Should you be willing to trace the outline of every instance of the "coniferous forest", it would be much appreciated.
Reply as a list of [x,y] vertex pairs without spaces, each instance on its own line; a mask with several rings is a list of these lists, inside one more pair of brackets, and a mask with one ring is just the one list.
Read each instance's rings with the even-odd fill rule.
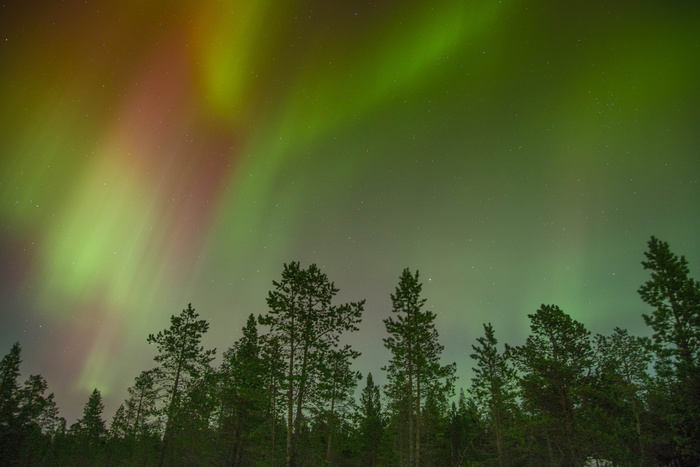
[[[126,398],[111,420],[106,420],[100,391],[93,390],[77,423],[67,426],[43,376],[33,375],[21,382],[21,343],[16,343],[0,362],[0,461],[1,465],[54,466],[132,465],[315,466],[700,466],[700,283],[690,277],[687,259],[672,252],[668,244],[652,236],[641,266],[650,273],[637,292],[649,310],[643,317],[651,337],[639,337],[617,327],[605,335],[594,335],[556,305],[544,305],[530,314],[530,334],[521,346],[499,342],[497,329],[485,322],[481,337],[471,344],[470,360],[445,363],[441,357],[443,349],[433,313],[422,294],[420,274],[405,268],[391,297],[393,308],[386,319],[384,344],[391,356],[374,375],[354,372],[352,363],[362,350],[343,344],[361,321],[364,302],[335,304],[338,288],[316,265],[285,264],[279,279],[272,284],[265,314],[249,317],[240,338],[223,353],[220,366],[214,365],[215,351],[201,345],[210,324],[190,305],[171,318],[169,327],[145,337],[158,350],[152,366],[134,377]],[[456,384],[456,364],[473,367],[473,380]],[[374,382],[380,371],[387,384],[380,386]]]

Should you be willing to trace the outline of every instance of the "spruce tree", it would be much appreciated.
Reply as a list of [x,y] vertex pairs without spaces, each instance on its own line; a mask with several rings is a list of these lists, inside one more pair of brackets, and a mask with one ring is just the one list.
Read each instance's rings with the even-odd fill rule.
[[380,451],[384,434],[384,422],[382,412],[380,386],[375,384],[371,373],[368,373],[365,386],[362,391],[360,397],[360,403],[358,409],[359,424],[358,429],[359,440],[360,462],[363,467],[371,467],[378,464]]
[[102,417],[104,406],[101,394],[98,389],[94,389],[88,399],[83,411],[83,416],[79,419],[73,427],[73,430],[78,449],[76,453],[83,462],[88,465],[101,465],[104,454],[104,450],[107,433],[105,422]]

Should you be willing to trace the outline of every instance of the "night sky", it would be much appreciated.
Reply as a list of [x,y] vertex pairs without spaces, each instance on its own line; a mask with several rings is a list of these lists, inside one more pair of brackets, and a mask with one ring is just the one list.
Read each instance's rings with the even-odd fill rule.
[[23,347],[23,375],[42,373],[69,423],[79,416],[91,390],[97,387],[106,399],[108,420],[139,372],[154,366],[146,337],[168,326],[170,317],[191,303],[212,325],[204,343],[222,352],[237,339],[248,315],[266,312],[266,296],[286,262],[316,263],[340,289],[339,301],[367,299],[362,328],[349,340],[363,353],[355,368],[384,380],[380,367],[387,361],[382,320],[390,314],[390,298],[403,267],[420,270],[429,309],[435,310],[446,362],[457,361],[460,387],[468,387],[472,363],[468,356],[484,322],[493,322],[499,341],[520,345],[529,331],[528,315],[543,303],[556,304],[594,332],[609,333],[615,325],[648,335],[640,314],[649,310],[635,292],[648,276],[640,265],[648,238],[654,234],[689,259],[694,276],[700,279],[700,10],[696,1],[647,0],[566,2],[559,0],[302,1],[218,0],[130,2],[6,0],[0,9],[0,354],[4,356],[18,339]]

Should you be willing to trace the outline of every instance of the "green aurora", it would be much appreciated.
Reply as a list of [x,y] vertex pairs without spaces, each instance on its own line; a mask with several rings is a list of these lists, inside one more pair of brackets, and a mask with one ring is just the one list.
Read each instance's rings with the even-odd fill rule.
[[586,2],[465,0],[348,2],[223,0],[127,3],[25,0],[5,2],[0,10],[0,273],[0,348],[4,355],[17,339],[23,346],[24,373],[42,373],[68,420],[76,417],[95,386],[105,395],[109,418],[140,371],[153,366],[146,336],[161,329],[190,302],[212,325],[206,343],[223,351],[237,339],[249,313],[264,313],[267,292],[287,261],[317,264],[341,290],[339,300],[368,299],[362,329],[351,341],[362,354],[357,369],[377,373],[388,355],[381,344],[392,292],[404,267],[420,270],[429,307],[436,311],[446,360],[458,362],[459,386],[467,387],[472,363],[467,357],[485,322],[493,322],[499,341],[520,344],[528,333],[528,316],[542,303],[555,303],[594,332],[609,333],[615,325],[647,334],[640,314],[648,311],[635,292],[647,277],[639,264],[649,236],[663,238],[699,272],[700,138],[700,10],[695,2]]

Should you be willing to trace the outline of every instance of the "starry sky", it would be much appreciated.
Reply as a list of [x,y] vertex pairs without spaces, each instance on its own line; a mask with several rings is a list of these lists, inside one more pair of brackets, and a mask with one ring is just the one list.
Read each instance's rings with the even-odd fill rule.
[[204,344],[225,351],[238,337],[248,315],[266,312],[266,296],[285,262],[316,263],[340,289],[338,301],[367,299],[361,331],[348,338],[363,353],[355,367],[382,380],[384,320],[391,312],[390,298],[403,267],[420,270],[429,309],[435,310],[446,362],[457,361],[461,387],[469,385],[471,348],[486,322],[492,322],[501,343],[522,344],[530,328],[527,316],[544,303],[555,303],[594,332],[609,333],[615,325],[645,335],[641,313],[648,311],[635,292],[647,277],[639,264],[651,234],[666,241],[700,273],[700,182],[700,11],[696,1],[637,0],[572,2],[519,0],[342,1],[176,0],[165,2],[132,2],[5,0],[0,9],[0,353],[4,356],[18,339],[23,347],[23,374],[42,373],[69,423],[79,416],[93,387],[103,392],[108,420],[139,372],[153,366],[147,335],[163,329],[189,302],[212,324]]

